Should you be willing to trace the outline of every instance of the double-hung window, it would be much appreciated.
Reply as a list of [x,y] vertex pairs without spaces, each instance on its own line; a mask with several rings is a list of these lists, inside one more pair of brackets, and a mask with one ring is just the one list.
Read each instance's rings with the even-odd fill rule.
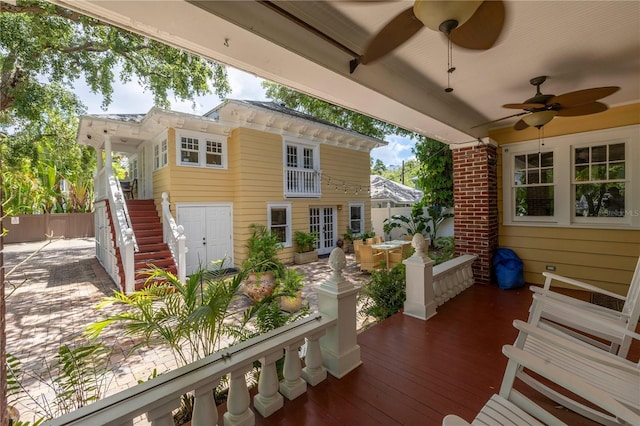
[[364,203],[350,202],[349,205],[349,228],[351,229],[352,233],[357,235],[364,233]]
[[572,169],[573,175],[573,193],[575,197],[575,217],[623,217],[625,213],[625,172],[626,168],[625,153],[625,143],[607,143],[574,148]]
[[153,167],[155,171],[167,165],[168,163],[168,143],[166,138],[158,142],[154,143],[153,148]]
[[515,202],[513,206],[513,213],[517,216],[535,217],[554,216],[554,175],[553,152],[534,152],[514,156],[513,181],[513,192]]
[[193,132],[179,132],[177,138],[178,144],[178,156],[180,165],[189,166],[215,168],[226,168],[227,160],[227,151],[226,138],[219,136]]
[[503,158],[503,224],[509,225],[605,228],[625,228],[640,229],[640,125],[623,127],[545,138],[543,146],[537,141],[510,144],[502,146]]
[[278,240],[286,247],[291,247],[292,243],[291,218],[291,204],[287,203],[270,203],[268,206],[268,229],[273,233],[278,236]]

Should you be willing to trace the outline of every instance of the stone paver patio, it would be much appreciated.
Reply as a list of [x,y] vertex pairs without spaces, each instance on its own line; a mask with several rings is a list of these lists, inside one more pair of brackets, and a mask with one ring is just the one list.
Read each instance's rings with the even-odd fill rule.
[[[12,244],[6,245],[4,251],[5,270],[9,272],[18,264],[36,251],[41,250],[7,277],[6,329],[7,351],[19,359],[24,374],[22,383],[35,399],[24,398],[16,405],[20,412],[22,421],[33,421],[33,412],[37,403],[43,404],[43,395],[50,400],[54,396],[51,388],[46,384],[48,377],[48,366],[52,364],[60,346],[64,344],[73,345],[84,341],[83,333],[87,325],[103,317],[106,313],[94,310],[95,305],[105,296],[111,295],[117,288],[95,257],[95,242],[93,238],[54,241],[43,248],[44,242]],[[117,350],[112,360],[115,373],[110,382],[108,394],[112,394],[135,385],[141,380],[147,380],[155,369],[159,374],[176,368],[175,360],[168,348],[138,349],[130,354],[135,342],[113,327],[103,334],[107,343]],[[317,299],[314,288],[325,280],[331,272],[325,258],[313,263],[294,267],[306,276],[303,296],[309,301],[312,311],[317,309]],[[359,285],[368,280],[368,276],[359,272],[351,254],[347,256],[347,268],[343,271],[346,278]]]

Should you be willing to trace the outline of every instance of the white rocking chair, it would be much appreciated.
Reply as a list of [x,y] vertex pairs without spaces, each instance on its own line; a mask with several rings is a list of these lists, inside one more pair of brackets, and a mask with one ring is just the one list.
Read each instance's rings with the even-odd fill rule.
[[[640,259],[639,259],[626,296],[622,296],[573,279],[545,272],[543,274],[546,278],[544,287],[530,287],[534,294],[545,296],[535,298],[530,311],[529,322],[544,329],[557,328],[572,336],[625,358],[629,350],[631,339],[623,330],[635,331],[640,315]],[[603,294],[624,302],[621,312],[577,299],[551,291],[551,284],[554,280],[559,281],[596,293]],[[615,332],[604,332],[600,329],[590,329],[584,326],[583,321],[576,321],[576,317],[563,309],[567,304],[584,311],[595,319],[619,324],[623,327]],[[545,304],[545,297],[563,302],[563,304]]]
[[[499,395],[494,395],[481,410],[471,424],[476,425],[566,425],[562,421],[540,407],[514,388],[516,377],[533,388],[581,414],[606,424],[618,425],[625,424],[640,424],[640,371],[637,365],[595,348],[585,346],[520,321],[515,321],[513,325],[521,331],[515,346],[505,345],[502,350],[509,360],[504,376]],[[457,416],[448,414],[443,420],[443,426],[471,425]],[[587,401],[602,411],[587,407],[565,396],[562,389]],[[552,387],[539,381],[539,376],[553,383]]]

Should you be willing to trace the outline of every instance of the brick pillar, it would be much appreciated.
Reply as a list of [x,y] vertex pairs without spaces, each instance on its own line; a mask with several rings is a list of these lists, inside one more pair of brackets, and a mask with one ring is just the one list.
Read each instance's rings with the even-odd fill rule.
[[496,146],[489,144],[480,144],[457,148],[453,146],[454,201],[455,211],[454,224],[455,234],[456,256],[464,254],[474,254],[478,256],[478,260],[473,264],[475,283],[489,284],[491,276],[491,260],[498,243],[498,214],[497,203]]

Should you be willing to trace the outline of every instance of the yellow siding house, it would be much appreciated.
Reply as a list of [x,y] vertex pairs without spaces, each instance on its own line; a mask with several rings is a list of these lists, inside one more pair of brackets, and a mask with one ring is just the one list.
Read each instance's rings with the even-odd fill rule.
[[[359,231],[370,231],[370,150],[387,143],[269,102],[228,100],[203,116],[181,113],[153,108],[145,115],[93,115],[81,117],[78,143],[94,145],[100,159],[105,151],[125,153],[129,159],[130,176],[126,180],[136,180],[136,199],[153,199],[160,216],[163,193],[167,193],[171,212],[178,224],[183,226],[187,249],[187,273],[216,260],[224,259],[229,267],[239,267],[246,258],[246,243],[252,223],[265,225],[279,235],[284,246],[279,255],[284,262],[292,262],[294,249],[292,240],[294,231],[317,232],[319,236],[317,247],[320,255],[329,253],[349,227]],[[103,196],[98,171],[96,198]]]

